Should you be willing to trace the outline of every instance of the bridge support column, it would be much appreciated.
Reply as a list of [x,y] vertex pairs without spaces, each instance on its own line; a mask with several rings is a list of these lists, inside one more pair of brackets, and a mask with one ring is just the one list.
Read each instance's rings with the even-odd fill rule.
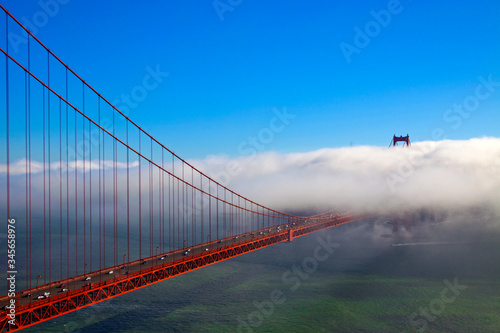
[[293,239],[293,230],[290,229],[288,232],[288,240],[290,243]]

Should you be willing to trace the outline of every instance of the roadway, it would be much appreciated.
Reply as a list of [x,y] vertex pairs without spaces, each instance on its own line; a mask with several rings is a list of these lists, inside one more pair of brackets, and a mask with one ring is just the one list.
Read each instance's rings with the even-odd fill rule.
[[[115,266],[59,281],[54,282],[36,287],[16,294],[16,308],[30,304],[36,304],[48,302],[50,298],[62,295],[68,296],[81,289],[92,287],[94,283],[103,283],[107,281],[120,279],[132,275],[137,272],[148,270],[161,265],[167,266],[177,261],[195,256],[239,243],[268,236],[270,234],[288,231],[290,229],[296,229],[306,224],[313,223],[323,219],[318,218],[316,219],[308,219],[245,233],[193,246],[180,249],[127,263],[123,265]],[[5,295],[0,298],[0,306],[2,312],[6,311],[5,306],[9,303],[10,299]],[[326,217],[332,217],[332,214]]]

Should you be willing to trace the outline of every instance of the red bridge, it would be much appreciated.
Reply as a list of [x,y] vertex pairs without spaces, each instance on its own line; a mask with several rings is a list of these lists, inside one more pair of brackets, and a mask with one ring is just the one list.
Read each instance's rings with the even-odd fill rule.
[[[175,154],[123,114],[56,56],[1,6],[3,14],[0,73],[1,104],[0,159],[0,214],[5,224],[5,244],[0,252],[5,257],[0,260],[1,273],[7,273],[0,285],[2,289],[0,320],[1,331],[14,331],[34,325],[93,304],[208,265],[320,230],[357,220],[363,216],[333,211],[310,217],[297,216],[268,208],[240,195],[214,180]],[[27,36],[21,44],[15,36]]]

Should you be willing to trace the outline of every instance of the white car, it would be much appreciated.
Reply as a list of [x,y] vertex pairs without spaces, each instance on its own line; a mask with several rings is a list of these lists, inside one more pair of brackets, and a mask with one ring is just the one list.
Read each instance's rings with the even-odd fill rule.
[[113,274],[113,272],[115,271],[111,270],[106,274]]

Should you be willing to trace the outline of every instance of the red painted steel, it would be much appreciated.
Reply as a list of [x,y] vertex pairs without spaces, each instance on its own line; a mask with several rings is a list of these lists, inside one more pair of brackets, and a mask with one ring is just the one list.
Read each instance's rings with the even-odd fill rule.
[[[198,254],[188,258],[182,258],[167,264],[163,264],[111,280],[92,284],[77,290],[44,299],[28,305],[21,306],[16,309],[16,326],[9,325],[6,311],[0,315],[0,332],[12,332],[41,323],[88,306],[176,276],[241,255],[272,245],[283,242],[321,230],[352,222],[367,217],[362,215],[347,215],[343,216],[332,216],[324,218],[316,218],[314,222],[308,219],[287,228],[285,224],[279,226],[282,230],[275,233],[248,239],[226,246]],[[258,230],[253,233],[258,235]]]
[[[18,291],[15,297],[0,296],[0,305],[5,305],[12,300],[16,302],[15,325],[9,325],[7,309],[0,310],[0,332],[14,331],[40,323],[87,306],[190,271],[320,230],[356,220],[364,217],[330,212],[310,217],[302,217],[277,211],[257,203],[233,191],[208,176],[172,152],[121,112],[73,71],[0,5],[5,14],[5,49],[0,48],[5,60],[6,187],[6,211],[9,219],[11,212],[10,188],[11,172],[11,113],[20,111],[9,104],[11,96],[24,95],[25,119],[25,146],[26,186],[25,201],[26,263],[25,290]],[[33,149],[40,149],[43,168],[43,189],[32,196],[42,203],[39,207],[43,229],[39,236],[32,238],[32,211],[31,154]],[[27,54],[23,56],[9,52],[9,19],[27,34]],[[39,56],[47,72],[32,71],[30,47],[31,41],[41,46],[46,54]],[[88,155],[78,156],[78,140],[86,141],[86,134],[95,130],[98,136],[98,149],[88,148]],[[77,79],[77,88],[81,93],[82,101],[70,95],[68,73]],[[101,103],[111,108],[112,124],[104,125],[101,121]],[[126,137],[115,132],[115,116],[124,121]],[[118,163],[126,164],[126,182],[119,184]],[[38,122],[42,125],[42,137],[32,137],[31,125]],[[63,66],[65,78],[56,75],[50,70],[58,64]],[[52,292],[58,285],[60,290],[56,294],[35,299],[35,293]],[[138,233],[138,249],[131,245],[130,233]],[[10,82],[23,81],[25,88],[12,89]],[[120,247],[119,233],[126,234],[126,246]],[[119,191],[126,192],[126,202],[119,203]],[[44,263],[33,272],[32,262],[37,260]],[[32,251],[32,243],[40,242],[40,251]],[[88,115],[97,100],[97,115]],[[74,159],[68,156],[74,138]],[[126,218],[126,224],[120,229],[118,221]],[[59,166],[58,172],[51,172],[54,163]],[[129,127],[138,131],[129,135]],[[70,162],[74,164],[72,172],[70,177]],[[62,235],[66,236],[64,248]],[[136,170],[131,171],[134,162]]]
[[389,146],[389,147],[398,145],[397,144],[397,142],[403,142],[403,146],[405,146],[405,144],[408,148],[410,145],[410,141],[408,133],[406,136],[399,136],[393,135],[393,137]]

